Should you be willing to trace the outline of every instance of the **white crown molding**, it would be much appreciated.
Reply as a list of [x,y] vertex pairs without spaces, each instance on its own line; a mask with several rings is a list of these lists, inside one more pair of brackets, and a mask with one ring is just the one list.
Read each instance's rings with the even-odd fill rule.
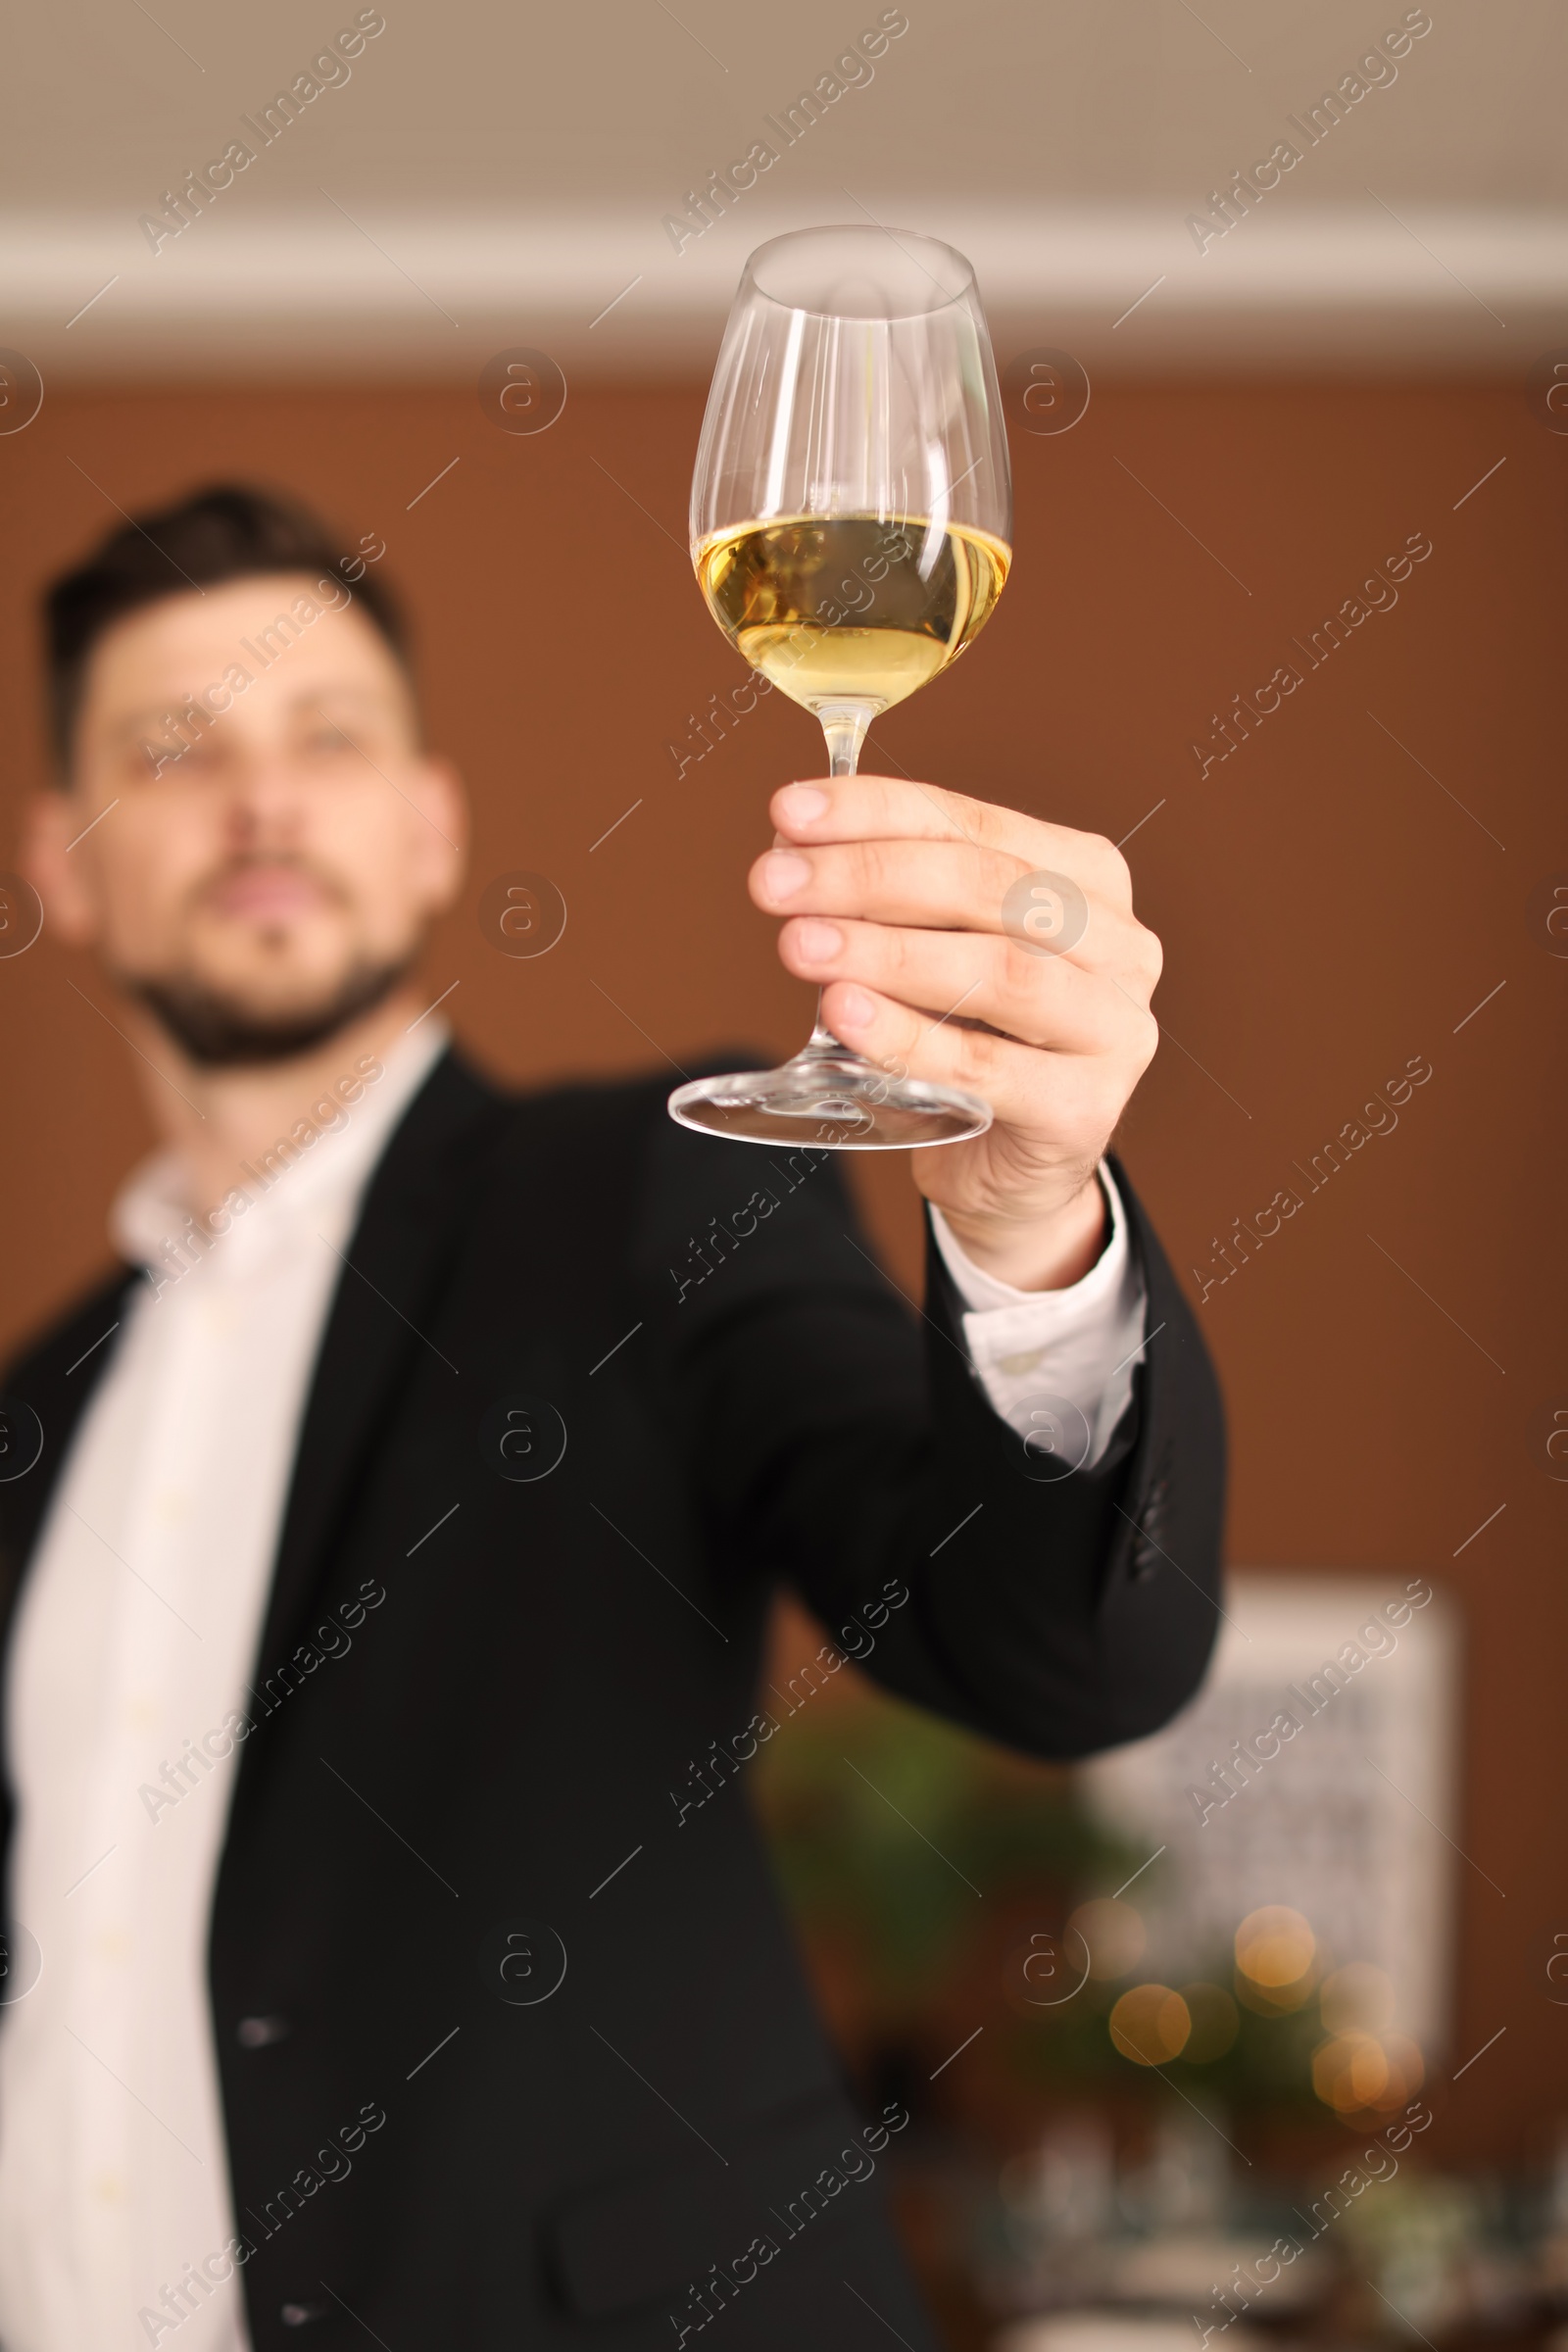
[[[240,183],[157,252],[127,215],[0,215],[0,342],[28,356],[49,381],[248,381],[328,377],[467,382],[498,349],[541,347],[577,378],[706,373],[745,254],[769,234],[836,215],[821,203],[785,216],[755,199],[676,250],[658,217],[629,209],[564,217],[355,207],[352,220],[328,206],[246,208]],[[1369,203],[1262,207],[1200,250],[1178,206],[1015,208],[890,198],[876,217],[945,237],[974,260],[1002,357],[1034,344],[1063,347],[1102,373],[1405,372],[1430,368],[1522,380],[1543,350],[1568,342],[1568,214],[1401,205],[1398,219]]]

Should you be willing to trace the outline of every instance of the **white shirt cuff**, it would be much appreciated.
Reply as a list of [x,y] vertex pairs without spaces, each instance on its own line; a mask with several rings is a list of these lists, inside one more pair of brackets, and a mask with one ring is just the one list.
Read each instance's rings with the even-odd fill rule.
[[1110,1214],[1111,1231],[1102,1255],[1079,1282],[1057,1291],[1029,1292],[1004,1282],[971,1262],[934,1204],[929,1211],[938,1249],[966,1308],[961,1319],[970,1359],[994,1409],[1035,1448],[1058,1454],[1073,1467],[1093,1468],[1102,1456],[1131,1396],[1134,1369],[1143,1356],[1147,1298],[1130,1245],[1125,1212],[1113,1177],[1102,1161],[1098,1172]]

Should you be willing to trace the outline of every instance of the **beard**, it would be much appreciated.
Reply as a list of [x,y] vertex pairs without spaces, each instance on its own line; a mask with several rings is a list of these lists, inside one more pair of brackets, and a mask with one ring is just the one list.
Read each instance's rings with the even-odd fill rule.
[[329,996],[286,1012],[266,1014],[186,975],[159,980],[119,975],[124,992],[151,1013],[196,1066],[215,1069],[274,1064],[296,1059],[328,1040],[362,1014],[383,1002],[409,973],[416,958],[412,953],[391,962],[373,964],[362,961],[351,967]]

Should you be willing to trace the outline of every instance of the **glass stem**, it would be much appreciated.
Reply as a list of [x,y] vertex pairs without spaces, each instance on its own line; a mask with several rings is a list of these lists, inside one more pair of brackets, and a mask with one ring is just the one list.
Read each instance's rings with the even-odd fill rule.
[[[828,750],[830,777],[855,776],[861,748],[878,705],[866,702],[845,702],[821,706],[817,712]],[[847,1050],[825,1025],[821,1015],[822,994],[819,990],[816,1014],[810,1038],[803,1052],[809,1054],[814,1049],[842,1055]]]

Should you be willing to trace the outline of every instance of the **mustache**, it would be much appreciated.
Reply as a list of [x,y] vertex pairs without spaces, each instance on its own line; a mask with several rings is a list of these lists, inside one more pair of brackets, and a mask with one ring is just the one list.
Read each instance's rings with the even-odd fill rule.
[[297,852],[250,851],[229,855],[194,884],[187,893],[187,907],[200,907],[216,898],[229,881],[246,874],[260,871],[295,874],[311,881],[339,907],[352,903],[348,889],[329,868]]

